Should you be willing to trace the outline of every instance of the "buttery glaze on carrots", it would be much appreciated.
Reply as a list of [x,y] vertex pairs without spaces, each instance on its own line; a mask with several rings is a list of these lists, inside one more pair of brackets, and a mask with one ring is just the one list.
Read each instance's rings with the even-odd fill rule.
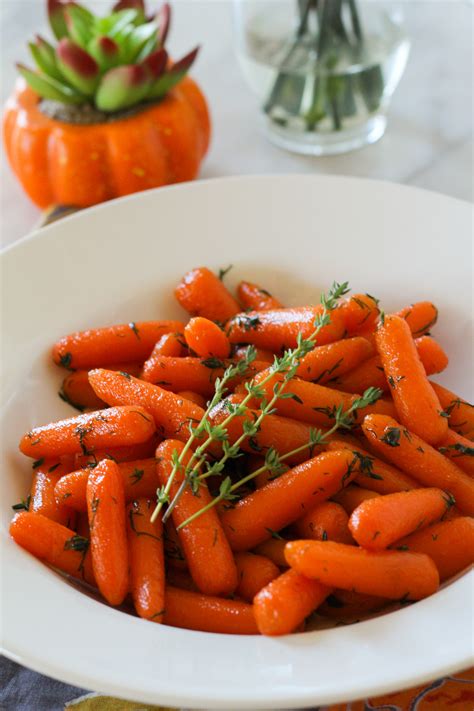
[[83,414],[32,428],[20,439],[20,452],[34,460],[31,490],[15,508],[9,534],[24,550],[59,571],[93,587],[111,605],[133,606],[137,615],[151,622],[214,633],[279,635],[302,631],[316,610],[321,618],[347,623],[379,612],[395,601],[416,601],[436,592],[440,584],[474,563],[474,407],[427,376],[444,371],[449,357],[431,334],[439,313],[431,301],[418,302],[385,317],[377,299],[369,294],[347,295],[347,284],[334,284],[318,305],[289,306],[258,284],[241,280],[234,293],[227,288],[226,269],[217,275],[204,266],[188,271],[175,289],[176,299],[189,316],[179,320],[141,321],[77,332],[60,339],[52,348],[53,361],[66,370],[60,397]]

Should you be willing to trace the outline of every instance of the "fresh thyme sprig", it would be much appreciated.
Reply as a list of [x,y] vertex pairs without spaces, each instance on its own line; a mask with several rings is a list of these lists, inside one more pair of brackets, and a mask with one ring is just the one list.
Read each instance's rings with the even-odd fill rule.
[[[226,390],[225,385],[233,377],[244,374],[250,364],[255,358],[255,350],[251,345],[247,350],[246,358],[235,365],[230,366],[225,372],[222,380],[216,380],[214,396],[209,404],[201,421],[196,427],[190,426],[191,435],[180,455],[175,453],[172,470],[165,486],[157,490],[158,503],[150,520],[155,521],[164,503],[169,504],[162,521],[166,521],[188,484],[196,494],[201,480],[213,475],[221,475],[228,459],[241,456],[240,445],[246,437],[251,437],[257,435],[261,423],[266,416],[274,412],[274,405],[279,398],[294,397],[291,393],[284,392],[286,386],[296,374],[301,359],[314,348],[318,334],[331,321],[330,312],[337,307],[339,299],[349,292],[347,281],[341,284],[334,282],[327,295],[322,295],[320,301],[323,308],[314,320],[314,331],[306,340],[299,332],[296,348],[287,350],[280,358],[276,357],[266,376],[258,383],[253,379],[246,384],[247,394],[239,404],[227,403],[229,415],[218,425],[213,426],[208,419],[211,410],[220,403]],[[245,415],[248,409],[247,405],[252,398],[261,399],[260,414],[256,420],[245,420],[243,424],[243,433],[232,446],[228,443],[227,425],[237,416]],[[184,471],[184,479],[172,501],[169,500],[169,491],[178,471],[183,471],[183,459],[196,439],[202,439],[207,432],[207,438],[194,451]],[[213,441],[222,442],[223,455],[219,460],[211,464],[205,459],[207,450]],[[283,379],[274,384],[272,397],[267,401],[264,387],[276,374],[283,374]],[[229,495],[230,479],[226,478],[221,484],[220,496]],[[200,469],[205,466],[207,470],[199,475]]]
[[340,428],[349,429],[354,425],[354,413],[359,409],[369,406],[378,400],[384,392],[380,388],[369,387],[363,395],[355,400],[348,409],[344,411],[341,404],[336,410],[334,425],[325,432],[319,429],[311,429],[308,442],[280,456],[272,446],[266,451],[265,464],[260,467],[233,484],[229,476],[221,483],[219,494],[211,502],[180,524],[177,530],[179,530],[216,505],[223,500],[231,500],[236,498],[235,492],[242,486],[267,470],[275,474],[274,479],[279,476],[286,470],[282,462],[307,449],[312,452],[315,447],[326,444],[330,436]]
[[[157,490],[157,504],[150,519],[154,523],[164,503],[170,503],[169,496],[169,492],[177,472],[183,468],[182,462],[194,442],[208,433],[209,437],[206,441],[210,443],[210,425],[208,417],[212,409],[220,402],[227,391],[226,386],[231,379],[239,375],[244,375],[256,357],[256,351],[254,347],[250,346],[247,350],[245,357],[237,363],[229,366],[226,370],[221,378],[216,378],[214,385],[215,391],[200,422],[195,426],[191,423],[189,424],[190,436],[179,456],[176,451],[174,452],[173,467],[166,485]],[[195,460],[197,449],[193,455],[189,463],[187,469],[191,465],[191,461]]]

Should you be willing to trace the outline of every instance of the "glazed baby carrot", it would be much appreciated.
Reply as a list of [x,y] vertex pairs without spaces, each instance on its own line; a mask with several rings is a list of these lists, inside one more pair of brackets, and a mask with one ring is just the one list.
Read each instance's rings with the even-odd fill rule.
[[447,435],[439,445],[437,449],[472,477],[474,477],[474,447],[472,441],[460,435],[453,430],[449,429]]
[[89,382],[87,370],[78,370],[70,373],[63,381],[59,395],[61,398],[76,409],[82,411],[87,409],[98,410],[107,407],[106,403],[97,396],[93,390]]
[[271,636],[277,636],[290,633],[296,630],[300,623],[322,603],[330,593],[331,589],[314,580],[310,580],[291,568],[271,582],[257,594],[254,600],[254,614],[260,633]]
[[168,519],[164,526],[164,549],[167,566],[181,570],[187,571],[188,567],[178,535],[172,521]]
[[35,512],[39,513],[69,528],[73,528],[75,520],[75,513],[72,508],[56,501],[55,494],[55,487],[58,482],[70,469],[58,460],[49,459],[35,463],[29,510]]
[[65,454],[73,454],[78,453],[89,454],[97,449],[144,442],[152,436],[155,430],[155,426],[152,418],[142,407],[134,406],[132,407],[115,407],[100,411],[81,415],[33,429],[24,435],[19,443],[20,451],[27,456],[39,458],[48,457],[58,457]]
[[[363,392],[369,387],[377,387],[388,393],[391,389],[385,374],[379,354],[375,354],[362,363],[351,371],[338,377],[333,386],[347,392]],[[415,340],[415,345],[419,356],[427,375],[443,371],[448,363],[448,358],[441,346],[432,338],[428,336],[423,336]]]
[[182,390],[177,393],[180,397],[190,401],[199,406],[204,410],[206,407],[207,401],[206,403],[206,398],[202,395],[196,392],[189,390]]
[[328,596],[324,602],[318,609],[317,613],[335,620],[347,621],[357,621],[387,606],[388,602],[386,598],[363,594],[345,590],[336,589]]
[[276,565],[281,568],[283,567],[287,567],[286,559],[284,553],[285,546],[287,541],[285,540],[272,537],[255,547],[254,551],[256,554],[264,556],[268,558]]
[[[281,398],[276,401],[275,406],[277,414],[321,427],[331,427],[334,423],[334,413],[340,406],[346,412],[359,397],[353,394],[345,393],[325,386],[294,378],[283,388],[282,393],[292,393],[292,397]],[[255,383],[261,387],[268,399],[272,397],[275,384],[283,382],[284,376],[278,373],[269,378],[267,382],[261,382],[269,375],[269,369],[262,371],[255,376]],[[384,402],[379,400],[368,407],[361,409],[357,415],[357,419],[361,419],[367,413],[380,411],[395,415],[394,408],[391,402]]]
[[202,358],[229,358],[231,347],[226,335],[220,327],[215,323],[206,318],[200,317],[194,317],[185,325],[184,334],[188,347],[198,356]]
[[458,433],[470,439],[474,439],[474,406],[442,386],[430,380],[431,384],[440,401],[444,411],[448,416],[449,427]]
[[381,494],[387,494],[414,489],[419,486],[418,482],[396,468],[375,457],[368,452],[350,442],[335,439],[327,444],[328,450],[349,449],[356,456],[358,461],[356,467],[358,473],[355,479],[355,483],[362,487]]
[[143,373],[148,372],[156,367],[156,361],[160,359],[163,356],[173,358],[179,358],[188,353],[183,334],[169,333],[162,336],[158,342],[155,345],[152,352],[149,357],[144,363],[140,373],[135,375],[138,377],[143,377]]
[[414,337],[421,336],[429,332],[436,323],[438,318],[438,310],[435,305],[427,301],[415,303],[402,309],[395,314],[406,321]]
[[54,346],[52,353],[54,362],[58,365],[73,369],[86,369],[100,367],[127,361],[137,361],[142,362],[148,358],[155,344],[164,333],[182,331],[184,324],[179,321],[161,320],[163,321],[136,322],[73,333],[60,339]]
[[239,305],[226,288],[221,280],[206,267],[201,267],[192,270],[185,274],[175,290],[175,296],[182,307],[192,316],[201,316],[211,320],[224,323],[240,311]]
[[254,617],[252,605],[245,602],[206,595],[173,587],[167,586],[165,593],[165,611],[163,619],[164,624],[187,629],[226,634],[240,634],[245,635],[258,634],[258,629]]
[[130,590],[137,614],[141,617],[158,623],[162,622],[164,611],[165,576],[163,542],[163,528],[161,518],[152,523],[150,519],[154,504],[150,499],[141,498],[133,501],[127,508],[127,527],[128,549],[130,568]]
[[112,459],[118,463],[131,462],[140,459],[146,459],[154,456],[157,445],[163,439],[155,432],[153,436],[144,442],[120,447],[107,447],[107,449],[97,449],[90,455],[78,454],[74,454],[74,464],[70,470],[77,470],[83,468],[90,468],[102,459]]
[[165,333],[156,343],[149,358],[153,358],[154,356],[161,355],[175,357],[183,356],[186,352],[186,344],[183,333]]
[[99,590],[105,599],[112,605],[120,605],[129,590],[129,582],[125,503],[123,479],[116,463],[110,460],[104,460],[90,472],[87,484],[87,507],[91,536],[90,543],[93,569]]
[[442,521],[420,531],[414,533],[398,541],[393,547],[398,550],[418,552],[428,555],[435,563],[442,581],[456,575],[474,562],[474,519],[467,517],[460,517],[449,521]]
[[[259,348],[255,348],[256,358],[255,360],[260,362],[273,363],[274,359],[274,354],[270,351]],[[234,350],[234,355],[233,357],[237,360],[241,360],[247,357],[248,351],[248,346],[237,346]]]
[[302,540],[286,543],[285,553],[288,564],[299,573],[328,586],[398,600],[418,600],[433,594],[439,587],[439,577],[436,567],[431,559],[424,554],[394,551],[369,551],[356,547],[333,542],[307,541]]
[[[237,571],[231,551],[215,508],[212,508],[179,530],[178,535],[192,578],[201,592],[210,595],[230,595],[237,587]],[[206,483],[202,481],[198,491],[195,495],[189,487],[184,490],[172,513],[172,519],[176,528],[194,514],[209,503],[211,499]],[[156,451],[158,480],[163,487],[167,484],[173,467],[173,456],[175,451],[179,456],[185,446],[179,440],[167,440],[160,444]],[[184,471],[178,470],[169,491],[170,501],[174,498],[184,479]],[[183,467],[189,462],[190,454],[183,459]]]
[[[269,469],[265,469],[258,474],[254,479],[255,487],[258,489],[265,485],[270,481],[271,481],[278,476]],[[256,470],[264,467],[265,463],[265,458],[257,455],[249,455],[250,460],[251,464],[248,466],[247,471],[249,473]],[[287,468],[291,468],[288,465]],[[309,456],[305,458],[309,458]]]
[[244,309],[260,311],[260,310],[273,309],[278,309],[283,306],[279,300],[274,297],[266,290],[250,282],[242,281],[238,284],[237,291],[237,296],[240,303]]
[[235,592],[240,597],[248,602],[252,602],[256,594],[269,583],[280,575],[280,570],[269,558],[252,553],[244,552],[236,554],[235,559],[238,575],[238,585]]
[[[174,392],[188,389],[208,397],[214,393],[216,377],[222,378],[225,370],[231,362],[212,357],[203,359],[195,357],[178,357],[156,356],[146,362],[143,369],[142,378],[147,381],[158,385]],[[254,361],[247,369],[245,376],[235,377],[229,383],[230,388],[244,378],[249,378],[268,367],[268,363],[261,363]]]
[[416,338],[414,341],[418,354],[427,375],[429,375],[442,372],[447,367],[449,360],[446,353],[438,342],[432,337],[426,335]]
[[110,404],[142,405],[152,416],[159,431],[169,437],[174,436],[186,441],[189,436],[189,422],[200,421],[204,413],[203,409],[191,402],[157,386],[132,377],[110,371],[97,369],[89,372],[89,379],[96,393]]
[[191,577],[187,571],[176,568],[171,567],[167,567],[166,572],[166,584],[177,588],[191,591],[195,592],[199,592],[194,582]]
[[78,535],[72,530],[38,513],[27,511],[15,515],[10,525],[10,534],[16,543],[41,560],[69,575],[84,580],[90,584],[94,585],[94,575],[92,569],[88,540]]
[[365,435],[373,447],[385,458],[393,464],[401,469],[425,486],[433,486],[447,491],[453,495],[456,501],[456,506],[465,514],[474,516],[474,481],[451,461],[412,432],[408,431],[394,419],[380,415],[370,415],[365,418],[362,426]]
[[[281,455],[308,444],[307,448],[287,459],[291,463],[299,463],[311,457],[312,451],[309,445],[311,430],[311,425],[278,415],[267,415],[262,421],[258,432],[251,438],[246,437],[241,443],[242,450],[250,453],[263,452],[273,446]],[[234,417],[227,425],[228,440],[232,445],[243,434],[244,422],[248,420],[256,420],[261,411],[248,408],[246,415]],[[219,424],[229,415],[225,400],[210,412],[210,420],[214,426]],[[235,402],[234,395],[227,400]]]
[[[154,458],[121,463],[116,464],[123,478],[125,501],[131,501],[135,499],[152,497],[156,492],[158,485],[158,480],[156,472],[156,461]],[[60,478],[55,485],[55,493],[56,501],[60,504],[66,504],[73,509],[79,511],[87,511],[86,495],[87,481],[90,471],[95,467],[89,467],[68,473]]]
[[83,512],[78,512],[77,514],[75,530],[77,534],[90,540],[90,529],[88,520],[87,511]]
[[353,455],[347,451],[325,452],[293,468],[238,502],[221,516],[223,526],[232,548],[237,551],[246,550],[253,548],[271,536],[273,531],[278,531],[295,521],[311,507],[329,498],[350,482],[355,475],[353,471]]
[[[64,400],[80,411],[87,409],[100,409],[106,407],[106,403],[99,398],[93,390],[89,382],[87,370],[76,370],[67,375],[62,384],[59,396]],[[138,377],[141,371],[141,364],[132,362],[130,363],[122,363],[112,366],[110,370],[116,370],[128,373]]]
[[354,337],[337,341],[333,343],[316,347],[302,358],[296,373],[298,377],[315,383],[324,384],[352,370],[372,355],[374,351],[373,345],[363,337]]
[[294,527],[297,538],[319,540],[330,540],[351,545],[353,541],[351,534],[348,527],[349,518],[343,507],[337,502],[326,501],[319,504],[310,510],[300,519],[295,523]]
[[[314,323],[317,316],[322,314],[322,306],[306,307],[274,309],[265,311],[253,311],[237,314],[227,325],[228,336],[231,343],[237,344],[249,343],[261,348],[277,352],[290,348],[296,347],[299,333],[304,338],[309,338],[315,331]],[[343,338],[344,330],[343,315],[336,309],[331,312],[331,322],[320,330],[315,341],[317,345],[323,345]]]
[[[350,485],[331,497],[332,499],[341,505],[349,516],[354,510],[363,502],[381,496],[377,492],[360,487],[358,486]],[[356,463],[353,468],[356,468]]]
[[439,519],[450,509],[454,502],[451,496],[442,490],[435,488],[421,488],[410,491],[399,492],[378,497],[361,503],[353,512],[350,518],[349,527],[354,538],[361,547],[371,550],[382,550],[390,546],[404,536],[425,527]]
[[391,392],[400,422],[430,444],[436,444],[446,436],[448,427],[447,419],[443,416],[440,402],[429,382],[418,354],[409,328],[405,320],[397,316],[387,316],[376,332],[375,340],[387,380],[391,387]]
[[369,331],[374,329],[380,313],[378,306],[378,300],[374,297],[367,294],[354,294],[339,305],[339,308],[343,315],[346,330],[349,336],[358,334],[363,330]]

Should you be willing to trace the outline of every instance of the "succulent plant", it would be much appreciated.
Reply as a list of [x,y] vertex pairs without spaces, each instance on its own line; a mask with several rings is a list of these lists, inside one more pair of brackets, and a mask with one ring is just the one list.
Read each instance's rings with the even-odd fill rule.
[[197,55],[198,47],[171,65],[164,45],[169,29],[171,11],[167,3],[153,16],[147,17],[143,0],[119,0],[107,16],[99,17],[78,3],[67,0],[47,0],[48,15],[51,28],[58,42],[56,47],[39,35],[29,46],[37,71],[32,70],[22,64],[17,65],[19,71],[31,87],[43,98],[69,104],[92,104],[101,111],[112,112],[130,107],[142,101],[160,99],[184,77]]

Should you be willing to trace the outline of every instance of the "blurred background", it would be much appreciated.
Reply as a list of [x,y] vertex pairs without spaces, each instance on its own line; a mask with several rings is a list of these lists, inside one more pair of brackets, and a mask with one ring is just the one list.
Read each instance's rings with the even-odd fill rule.
[[[437,191],[469,201],[473,193],[473,3],[467,0],[412,0],[397,2],[374,1],[375,5],[400,7],[405,15],[405,27],[412,43],[408,65],[392,101],[386,134],[378,143],[348,154],[328,157],[311,157],[292,154],[271,144],[262,134],[258,110],[258,98],[252,94],[242,75],[235,52],[232,27],[233,7],[231,0],[173,0],[174,15],[169,44],[172,54],[179,57],[197,43],[201,44],[201,52],[190,74],[200,82],[209,102],[213,121],[213,137],[210,151],[202,167],[201,178],[243,174],[282,173],[322,173],[354,175],[393,181]],[[2,96],[3,103],[11,91],[16,77],[14,62],[28,59],[26,43],[37,31],[50,37],[43,0],[0,0]],[[40,212],[24,195],[9,168],[2,151],[1,204],[3,245],[9,244],[27,233],[40,220]],[[96,11],[110,7],[111,3],[87,2]]]

